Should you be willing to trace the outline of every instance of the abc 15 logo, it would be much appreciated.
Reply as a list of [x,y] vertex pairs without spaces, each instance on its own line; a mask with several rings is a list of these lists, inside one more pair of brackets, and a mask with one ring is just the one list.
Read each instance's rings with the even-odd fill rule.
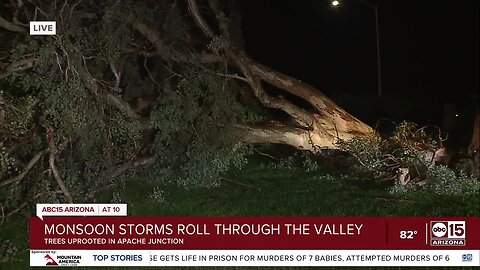
[[466,225],[465,221],[430,221],[430,237],[440,239],[466,239]]

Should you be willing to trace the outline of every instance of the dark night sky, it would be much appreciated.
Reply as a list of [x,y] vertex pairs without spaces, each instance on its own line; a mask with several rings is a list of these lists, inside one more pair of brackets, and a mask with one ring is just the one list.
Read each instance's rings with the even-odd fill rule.
[[[340,7],[333,8],[328,0],[263,0],[261,1],[241,1],[243,16],[242,23],[247,50],[252,57],[285,73],[306,81],[329,95],[334,96],[340,93],[364,93],[375,95],[377,90],[377,66],[374,9],[358,0],[343,0]],[[471,98],[470,93],[478,92],[478,22],[479,6],[476,0],[423,0],[415,1],[393,0],[378,0],[379,16],[383,90],[386,95],[398,93],[404,97],[452,99]],[[450,93],[445,95],[440,92]]]

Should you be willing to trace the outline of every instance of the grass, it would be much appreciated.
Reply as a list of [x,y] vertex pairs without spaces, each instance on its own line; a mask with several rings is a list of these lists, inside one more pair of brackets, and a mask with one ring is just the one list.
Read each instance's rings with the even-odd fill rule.
[[[128,215],[133,216],[480,216],[480,194],[465,196],[437,196],[424,191],[410,192],[399,197],[389,193],[386,185],[376,185],[346,176],[342,176],[339,172],[326,173],[324,169],[310,170],[288,163],[276,168],[266,164],[272,162],[257,156],[244,169],[231,171],[220,181],[220,186],[209,189],[192,189],[188,190],[167,184],[161,185],[155,200],[151,195],[156,185],[139,177],[132,177],[125,183],[125,189],[120,192],[120,196],[128,205]],[[0,269],[28,269],[29,260],[28,245],[28,217],[34,213],[19,213],[5,221],[0,227],[0,241],[9,240],[19,249],[13,262],[1,264]],[[99,195],[98,202],[111,202],[113,192],[107,191]],[[0,256],[5,256],[4,251],[0,250]],[[120,269],[118,268],[93,268],[97,269]],[[397,267],[383,269],[401,269]]]

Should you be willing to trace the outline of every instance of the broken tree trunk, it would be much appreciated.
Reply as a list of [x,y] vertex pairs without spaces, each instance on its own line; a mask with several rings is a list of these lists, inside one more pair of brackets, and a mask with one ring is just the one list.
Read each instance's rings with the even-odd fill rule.
[[[373,128],[351,115],[332,101],[319,90],[308,84],[267,67],[256,62],[247,56],[245,52],[235,47],[228,32],[228,20],[216,1],[210,1],[210,6],[214,12],[222,30],[222,38],[228,39],[230,46],[224,50],[226,61],[240,70],[244,78],[251,88],[256,97],[265,107],[282,110],[293,118],[302,128],[296,128],[284,126],[244,125],[237,125],[238,130],[244,141],[248,143],[277,143],[290,145],[298,149],[307,150],[315,152],[325,148],[335,149],[337,140],[349,140],[358,136],[367,136],[374,133]],[[213,39],[218,37],[214,32],[200,13],[195,0],[188,0],[189,9],[197,25],[207,37]],[[302,99],[309,104],[309,109],[298,106],[282,96],[270,96],[263,87],[261,83],[267,83],[285,92]]]
[[259,83],[250,84],[264,106],[272,108],[280,109],[287,113],[298,123],[305,128],[271,127],[255,127],[249,126],[245,140],[250,143],[261,142],[267,142],[287,144],[299,149],[314,151],[324,148],[336,148],[336,142],[339,140],[349,140],[357,136],[365,136],[370,135],[374,132],[372,128],[347,112],[336,104],[321,92],[313,87],[301,81],[259,64],[240,53],[234,56],[239,58],[251,71],[253,75],[258,78],[306,101],[312,107],[308,111],[290,102],[282,97],[265,97],[266,93]]

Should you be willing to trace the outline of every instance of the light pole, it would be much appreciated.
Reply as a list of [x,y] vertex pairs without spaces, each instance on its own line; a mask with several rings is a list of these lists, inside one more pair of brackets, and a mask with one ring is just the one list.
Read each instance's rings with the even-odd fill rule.
[[[370,2],[366,0],[356,0],[374,9],[375,14],[376,34],[376,43],[377,69],[378,97],[381,97],[383,93],[382,90],[382,86],[381,67],[380,46],[379,22],[378,9],[378,5]],[[331,1],[332,6],[336,7],[336,6],[340,5],[340,1],[336,0],[332,0],[334,1]]]

